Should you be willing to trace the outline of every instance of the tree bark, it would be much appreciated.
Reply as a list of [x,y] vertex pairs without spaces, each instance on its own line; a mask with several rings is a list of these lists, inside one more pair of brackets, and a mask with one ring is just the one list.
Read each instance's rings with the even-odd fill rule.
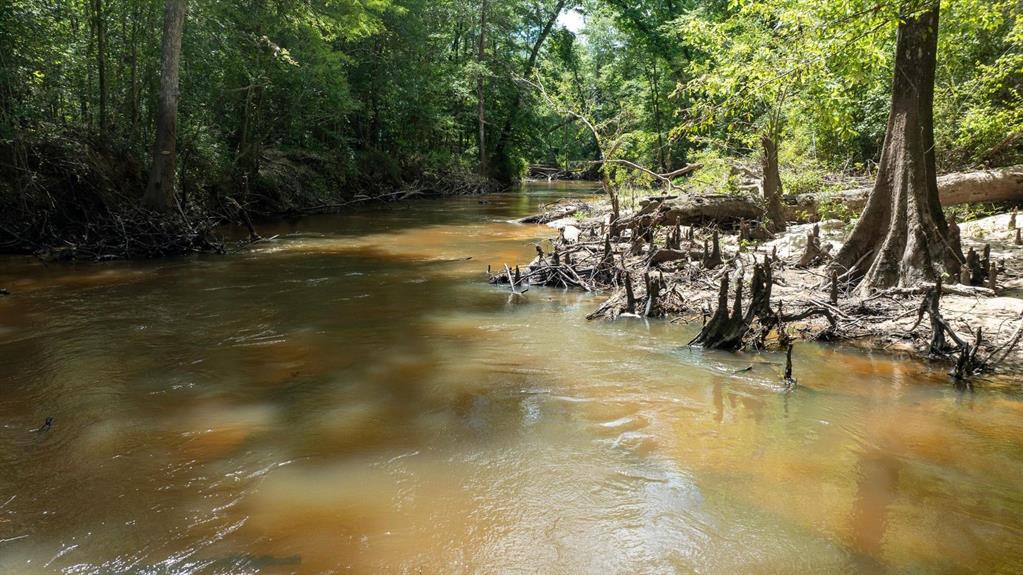
[[[498,166],[496,175],[502,180],[510,181],[519,174],[503,173],[507,171],[508,154],[515,121],[522,103],[522,91],[517,92],[510,111],[506,118],[496,143],[494,157]],[[524,78],[529,78],[538,60],[540,52],[551,32],[568,0],[559,0],[544,25],[539,36],[531,49],[529,57],[524,68]]]
[[652,58],[650,74],[648,76],[648,81],[651,87],[651,95],[654,118],[655,130],[657,134],[657,158],[661,172],[669,172],[669,162],[668,155],[666,151],[660,103],[660,97],[659,84],[660,76],[657,69],[657,62],[656,57]]
[[482,71],[482,67],[485,61],[485,39],[487,4],[487,0],[481,0],[480,9],[480,26],[478,44],[477,61],[481,68],[477,82],[478,110],[478,120],[479,168],[480,174],[485,176],[488,172],[487,160],[485,114],[485,78]]
[[179,66],[183,28],[186,11],[186,0],[166,0],[162,47],[162,66],[156,135],[148,184],[142,203],[148,208],[165,211],[174,205],[174,195],[176,156],[177,107],[179,94]]
[[758,220],[764,215],[761,206],[750,198],[721,195],[698,196],[694,195],[685,195],[674,199],[663,201],[655,208],[649,210],[651,219],[656,219],[659,225],[674,226],[678,225],[693,226],[701,226],[710,224],[729,225],[737,225],[744,220]]
[[107,103],[108,99],[106,49],[106,32],[104,8],[102,0],[93,0],[93,10],[94,26],[97,42],[97,72],[99,96],[99,126],[100,134],[105,137],[108,131]]
[[782,195],[783,191],[780,176],[778,160],[778,149],[776,141],[770,136],[765,134],[762,138],[763,154],[763,177],[762,186],[766,207],[766,219],[765,223],[768,230],[774,233],[784,232],[786,228],[786,220],[785,213],[782,203]]
[[933,127],[933,101],[938,31],[939,0],[927,2],[925,12],[905,16],[899,22],[891,109],[877,177],[863,213],[848,241],[836,257],[834,266],[841,272],[852,271],[850,277],[861,277],[860,289],[906,286],[921,281],[934,281],[945,274],[948,260],[962,257],[950,248],[947,224],[939,202],[935,163]]

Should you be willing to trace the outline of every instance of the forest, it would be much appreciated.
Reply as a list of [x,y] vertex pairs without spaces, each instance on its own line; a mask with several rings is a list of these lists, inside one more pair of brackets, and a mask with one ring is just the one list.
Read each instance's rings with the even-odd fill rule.
[[0,573],[152,574],[493,573],[1023,573],[1023,220],[1023,3],[1019,0],[0,0]]
[[[699,163],[701,170],[673,178],[686,188],[715,193],[741,193],[743,174],[758,170],[767,141],[785,194],[833,191],[876,174],[890,105],[898,20],[930,5],[918,0],[549,1],[377,0],[236,2],[232,1],[10,0],[0,15],[0,199],[3,209],[0,250],[60,252],[72,244],[82,257],[108,255],[146,257],[205,249],[205,231],[218,222],[340,209],[354,199],[494,190],[529,175],[529,166],[574,177],[604,177],[612,187],[663,185],[659,176]],[[1018,1],[959,0],[942,4],[934,83],[933,117],[936,169],[941,173],[1018,163],[1023,143],[1023,29]],[[121,235],[148,239],[118,250]],[[168,211],[177,215],[148,217],[138,209]]]

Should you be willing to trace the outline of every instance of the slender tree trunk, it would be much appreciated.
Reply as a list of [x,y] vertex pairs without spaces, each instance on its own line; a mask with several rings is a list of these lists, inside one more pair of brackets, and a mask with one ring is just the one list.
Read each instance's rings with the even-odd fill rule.
[[[93,127],[92,104],[94,70],[92,66],[87,66],[85,76],[80,82],[79,95],[79,101],[81,120],[91,131]],[[95,48],[95,19],[92,13],[93,8],[91,2],[87,8],[83,24],[81,25],[87,27],[88,35],[87,59],[91,59]],[[72,18],[72,28],[76,27],[76,19]]]
[[138,142],[139,110],[140,106],[139,99],[140,94],[138,76],[138,32],[140,24],[142,20],[142,12],[140,7],[136,4],[132,21],[132,26],[130,38],[130,101],[129,106],[130,126],[129,140],[134,150],[134,145]]
[[660,104],[659,75],[657,68],[657,61],[655,56],[651,63],[651,70],[649,74],[649,82],[651,86],[651,92],[654,116],[655,128],[657,135],[658,146],[657,153],[657,159],[662,173],[667,173],[669,170],[665,145]]
[[99,126],[100,134],[105,137],[108,129],[107,110],[108,91],[107,86],[106,37],[104,8],[102,0],[93,0],[93,8],[94,26],[96,37],[97,74],[99,95]]
[[783,191],[780,176],[778,158],[778,147],[776,139],[765,133],[762,137],[763,155],[763,179],[762,183],[763,193],[766,204],[766,223],[768,230],[774,233],[784,232],[786,228],[785,213],[782,201],[782,195]]
[[144,205],[152,209],[163,210],[168,209],[174,205],[174,195],[176,156],[177,106],[179,94],[179,66],[183,28],[186,10],[186,0],[166,0],[164,22],[162,49],[162,68],[159,97],[156,134],[148,185],[143,200]]
[[[478,128],[479,134],[478,138],[479,150],[479,170],[481,175],[488,174],[486,139],[485,114],[485,77],[481,69],[477,82],[478,110]],[[482,68],[485,62],[485,46],[487,6],[487,0],[481,0],[480,11],[480,28],[479,33],[477,59],[480,66]]]
[[933,100],[938,32],[939,0],[932,0],[926,5],[927,11],[906,16],[901,20],[898,30],[891,110],[876,180],[860,219],[848,241],[836,256],[835,267],[854,278],[862,277],[861,290],[911,284],[944,276],[962,257],[950,245],[947,222],[940,207],[936,174],[933,127]]
[[[517,92],[510,111],[506,117],[496,144],[494,156],[500,171],[497,176],[505,181],[515,178],[518,174],[501,173],[507,171],[508,155],[508,150],[514,127],[514,122],[517,117],[522,101],[522,91]],[[568,0],[559,0],[550,14],[542,29],[540,34],[531,49],[529,57],[524,67],[524,78],[529,78],[538,60],[542,48],[554,27],[560,14],[563,10]]]

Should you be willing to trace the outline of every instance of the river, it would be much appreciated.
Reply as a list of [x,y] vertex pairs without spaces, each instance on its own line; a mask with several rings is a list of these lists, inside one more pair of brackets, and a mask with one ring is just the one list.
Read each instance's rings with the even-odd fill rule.
[[[13,294],[0,300],[0,573],[138,574],[319,573],[885,573],[1023,573],[1023,396],[1018,383],[956,391],[940,368],[882,355],[807,344],[796,347],[796,389],[780,386],[782,356],[705,352],[686,348],[694,328],[658,321],[586,322],[601,296],[540,288],[517,298],[485,281],[485,268],[530,259],[535,239],[554,234],[547,228],[506,223],[560,196],[593,193],[577,187],[533,186],[501,195],[418,201],[267,226],[260,233],[280,237],[241,254],[138,263],[46,265],[22,258],[0,259],[0,284]],[[52,416],[52,429],[33,432]]]

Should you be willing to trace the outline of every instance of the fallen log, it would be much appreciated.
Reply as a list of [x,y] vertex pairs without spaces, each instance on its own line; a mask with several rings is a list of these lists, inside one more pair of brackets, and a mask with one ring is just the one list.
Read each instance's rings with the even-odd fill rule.
[[[710,224],[738,226],[745,221],[759,221],[765,216],[760,198],[746,195],[684,195],[653,197],[641,201],[641,208],[637,213],[623,219],[618,223],[624,228],[638,223],[645,224],[654,223],[664,226],[705,226]],[[940,199],[943,206],[985,202],[1023,201],[1023,165],[974,172],[949,174],[938,178]],[[812,193],[788,196],[784,199],[787,219],[791,221],[819,220],[819,208],[826,204],[839,204],[855,212],[861,211],[872,188],[860,188],[838,192]],[[547,223],[570,216],[587,208],[584,204],[570,204],[555,207],[547,211],[516,220],[517,223]]]
[[659,215],[658,224],[669,226],[700,226],[712,223],[737,225],[746,220],[756,220],[762,217],[763,211],[758,202],[749,197],[728,195],[718,196],[684,196],[675,200],[663,202],[658,209]]
[[[985,287],[962,285],[945,285],[942,289],[945,294],[955,295],[969,297],[994,297],[997,295],[995,291]],[[916,287],[902,288],[888,288],[878,295],[893,295],[906,296],[926,294],[934,288],[934,283],[923,282]]]
[[573,204],[565,204],[556,206],[541,213],[528,216],[515,220],[515,223],[526,224],[545,224],[571,216],[581,211],[588,209],[587,203],[575,203]]
[[[1023,201],[1023,165],[971,172],[947,174],[938,178],[939,197],[942,206],[952,206],[971,203]],[[785,196],[786,217],[791,220],[819,219],[819,207],[823,204],[839,204],[856,212],[861,211],[872,188],[866,187],[838,192],[812,193]]]
[[[644,201],[641,211],[629,219],[656,218],[659,225],[674,226],[680,225],[693,226],[713,224],[738,226],[744,221],[760,221],[764,215],[760,198],[740,195],[683,195],[678,197],[650,198]],[[989,202],[1023,201],[1023,165],[975,172],[948,174],[937,179],[942,206],[952,206],[970,203]],[[860,188],[841,192],[801,194],[785,198],[786,217],[791,221],[818,220],[820,206],[827,204],[839,204],[857,213],[864,207],[871,188]]]
[[688,261],[692,255],[690,252],[676,249],[666,249],[658,249],[652,252],[649,258],[649,266],[655,266],[664,263],[679,261]]

